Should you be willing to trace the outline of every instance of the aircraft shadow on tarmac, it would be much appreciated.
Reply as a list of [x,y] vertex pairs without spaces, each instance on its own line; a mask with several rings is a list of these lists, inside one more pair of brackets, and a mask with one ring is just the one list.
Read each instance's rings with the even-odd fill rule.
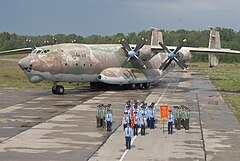
[[[90,86],[86,86],[84,87],[78,88],[74,88],[66,89],[66,92],[62,95],[71,94],[79,94],[83,92],[97,92],[112,91],[124,91],[131,90],[120,86],[112,86],[105,88],[91,88]],[[147,91],[150,89],[142,89],[141,90]],[[137,89],[130,89],[133,90],[139,90]],[[52,95],[52,93],[50,92],[48,93]],[[151,87],[150,88],[151,90]]]

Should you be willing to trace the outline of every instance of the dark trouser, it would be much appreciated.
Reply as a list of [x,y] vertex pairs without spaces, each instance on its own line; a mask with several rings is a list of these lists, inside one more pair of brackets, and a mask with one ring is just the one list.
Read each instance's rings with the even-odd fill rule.
[[176,123],[177,127],[177,130],[180,130],[181,128],[181,119],[179,118],[177,118],[177,125]]
[[150,120],[151,119],[147,118],[147,127],[150,127]]
[[150,118],[150,129],[154,129],[154,118]]
[[173,122],[168,122],[168,134],[172,134],[173,132]]
[[107,131],[111,131],[111,122],[109,121],[107,121]]
[[185,130],[189,130],[189,119],[185,119]]
[[145,135],[145,125],[141,125],[141,135]]
[[126,143],[126,149],[129,149],[130,151],[131,145],[131,137],[125,137]]
[[103,117],[101,121],[102,123],[102,127],[105,128],[105,117]]
[[127,126],[127,124],[123,124],[123,131],[125,131],[125,129]]
[[137,135],[138,135],[138,124],[134,124],[134,136]]
[[103,118],[99,118],[100,120],[100,127],[104,126],[103,125],[103,121],[104,122]]
[[97,127],[101,127],[100,118],[101,117],[96,116]]
[[181,124],[183,127],[184,129],[185,127],[185,119],[181,119]]

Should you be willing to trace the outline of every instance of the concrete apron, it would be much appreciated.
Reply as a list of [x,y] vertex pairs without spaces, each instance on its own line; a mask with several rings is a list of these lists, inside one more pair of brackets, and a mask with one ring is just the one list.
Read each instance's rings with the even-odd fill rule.
[[171,106],[174,105],[186,105],[191,108],[190,130],[178,130],[174,129],[173,135],[167,135],[167,123],[165,123],[164,132],[162,122],[159,117],[159,110],[157,110],[156,118],[157,120],[155,130],[146,129],[146,135],[142,136],[132,137],[132,150],[125,150],[125,141],[122,127],[120,127],[111,135],[103,146],[89,159],[90,161],[97,160],[128,160],[180,160],[239,160],[240,144],[240,133],[239,122],[238,122],[225,104],[223,99],[207,77],[189,72],[184,72],[177,75],[182,79],[173,78],[165,87],[155,88],[148,96],[145,101],[149,103],[153,101],[157,102],[157,107],[167,104]]

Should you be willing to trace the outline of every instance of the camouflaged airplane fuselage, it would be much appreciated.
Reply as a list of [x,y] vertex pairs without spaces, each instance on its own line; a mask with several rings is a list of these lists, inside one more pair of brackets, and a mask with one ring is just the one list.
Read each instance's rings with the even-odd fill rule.
[[158,80],[164,74],[159,68],[162,62],[167,58],[167,54],[165,53],[158,54],[158,50],[153,50],[151,45],[146,45],[139,51],[139,57],[146,62],[147,69],[142,68],[133,60],[124,67],[120,67],[127,58],[126,52],[121,45],[116,44],[90,45],[70,43],[68,44],[58,44],[35,49],[31,54],[19,61],[19,64],[28,77],[30,82],[35,83],[39,82],[43,80],[48,80],[54,82],[101,82],[111,84],[121,84],[144,83],[150,83]]

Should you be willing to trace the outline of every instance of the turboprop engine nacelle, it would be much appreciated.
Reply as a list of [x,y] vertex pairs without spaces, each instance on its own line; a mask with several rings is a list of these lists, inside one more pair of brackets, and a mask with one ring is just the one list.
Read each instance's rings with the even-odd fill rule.
[[148,81],[146,77],[141,70],[142,69],[134,69],[134,70],[127,68],[107,68],[100,73],[98,77],[98,81],[109,84],[125,84],[136,83],[140,83],[147,82]]

